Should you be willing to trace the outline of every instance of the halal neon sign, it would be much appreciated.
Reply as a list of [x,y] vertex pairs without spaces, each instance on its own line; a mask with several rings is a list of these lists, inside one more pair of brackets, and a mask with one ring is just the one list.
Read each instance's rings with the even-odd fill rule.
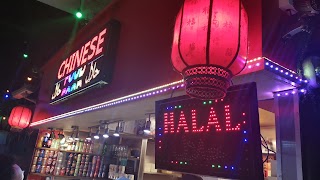
[[[217,115],[213,107],[210,108],[207,119],[208,119],[207,123],[206,123],[200,127],[198,127],[197,122],[198,117],[197,116],[197,111],[196,109],[192,109],[189,113],[191,114],[191,120],[187,121],[191,123],[187,123],[186,117],[185,116],[185,112],[181,110],[182,111],[178,112],[179,120],[177,125],[175,125],[174,120],[175,116],[176,116],[174,111],[170,112],[166,112],[163,114],[164,120],[164,134],[171,133],[181,133],[179,132],[183,131],[186,133],[193,133],[208,132],[212,130],[212,129],[216,129],[214,131],[218,132],[227,131],[229,132],[234,131],[240,131],[241,129],[241,123],[237,123],[237,125],[231,127],[230,107],[229,105],[225,105],[224,109],[225,119],[224,117],[225,124],[225,128],[222,128],[219,121],[217,117]],[[242,115],[244,120],[242,122],[244,125],[246,122],[244,118],[245,118],[245,114],[243,111]],[[207,103],[212,104],[212,100]],[[170,109],[169,107],[166,109]]]
[[207,100],[205,101],[185,96],[162,100],[156,102],[156,126],[155,151],[156,169],[162,169],[197,174],[220,177],[235,179],[250,179],[263,180],[262,158],[258,109],[256,90],[256,85],[253,83],[244,85],[230,87],[226,97],[218,100]]
[[54,85],[54,89],[51,98],[51,104],[64,100],[71,96],[95,86],[100,84],[106,84],[110,83],[112,74],[112,70],[114,63],[116,42],[118,38],[120,25],[117,21],[113,20],[108,23],[106,27],[101,30],[84,43],[81,47],[76,49],[68,56],[61,63],[57,72],[57,81]]

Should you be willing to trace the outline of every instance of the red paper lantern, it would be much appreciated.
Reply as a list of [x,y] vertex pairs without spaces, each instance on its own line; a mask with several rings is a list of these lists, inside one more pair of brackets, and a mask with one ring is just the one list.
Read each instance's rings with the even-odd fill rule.
[[13,108],[10,114],[8,122],[10,126],[14,128],[21,129],[26,128],[29,124],[31,119],[32,113],[32,111],[28,108],[22,106],[18,106]]
[[177,17],[174,32],[173,44],[171,57],[174,68],[181,73],[185,80],[186,92],[190,96],[202,99],[216,99],[224,97],[229,86],[230,86],[231,78],[242,71],[246,64],[247,49],[248,19],[246,12],[240,0],[185,0],[184,4],[181,9]]

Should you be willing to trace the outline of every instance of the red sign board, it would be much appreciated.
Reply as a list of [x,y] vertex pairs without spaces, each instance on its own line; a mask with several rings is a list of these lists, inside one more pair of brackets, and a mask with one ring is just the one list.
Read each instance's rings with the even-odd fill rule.
[[217,100],[207,100],[205,101],[184,96],[158,101],[156,103],[156,168],[189,173],[220,177],[238,179],[251,179],[258,180],[263,179],[263,172],[259,122],[256,83],[248,84],[230,87],[225,98]]

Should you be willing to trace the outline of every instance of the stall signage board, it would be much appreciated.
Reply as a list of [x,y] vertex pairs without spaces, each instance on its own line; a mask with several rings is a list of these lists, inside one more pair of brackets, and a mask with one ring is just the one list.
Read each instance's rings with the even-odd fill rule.
[[99,31],[91,36],[79,47],[73,49],[64,59],[61,63],[59,67],[56,71],[57,79],[53,87],[52,86],[51,104],[53,104],[65,100],[74,95],[79,94],[93,87],[100,85],[108,84],[111,82],[115,60],[116,49],[120,31],[120,23],[115,20],[111,20]]
[[255,180],[263,180],[263,170],[261,146],[259,120],[256,83],[249,83],[230,87],[225,98],[218,100],[202,100],[191,98],[188,95],[157,101],[156,105],[156,169],[162,169],[181,172],[211,176],[234,179]]

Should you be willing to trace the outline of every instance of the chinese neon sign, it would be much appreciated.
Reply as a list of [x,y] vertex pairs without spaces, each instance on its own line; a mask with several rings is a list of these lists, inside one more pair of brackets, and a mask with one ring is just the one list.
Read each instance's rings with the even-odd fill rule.
[[79,93],[95,86],[110,83],[112,76],[112,72],[114,64],[115,58],[115,53],[119,34],[120,26],[119,22],[112,20],[101,30],[84,43],[78,48],[71,53],[65,60],[61,63],[57,72],[57,81],[54,85],[54,89],[51,96],[51,104],[67,99],[69,97]]
[[250,179],[263,180],[262,157],[260,135],[256,87],[255,83],[248,84],[230,87],[225,98],[217,100],[209,100],[205,101],[184,96],[158,101],[156,103],[156,169],[163,169],[182,172],[236,179]]

